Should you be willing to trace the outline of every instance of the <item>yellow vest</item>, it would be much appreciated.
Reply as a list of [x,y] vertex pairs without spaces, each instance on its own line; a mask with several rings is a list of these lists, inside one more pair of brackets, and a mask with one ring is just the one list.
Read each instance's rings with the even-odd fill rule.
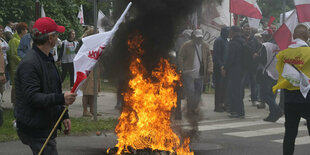
[[291,64],[295,66],[302,72],[309,77],[310,77],[310,47],[299,47],[297,48],[289,48],[278,53],[277,56],[277,65],[276,67],[279,73],[279,78],[276,85],[273,88],[273,92],[274,92],[278,89],[297,90],[301,89],[299,87],[295,87],[284,78],[282,76],[283,68],[285,63]]

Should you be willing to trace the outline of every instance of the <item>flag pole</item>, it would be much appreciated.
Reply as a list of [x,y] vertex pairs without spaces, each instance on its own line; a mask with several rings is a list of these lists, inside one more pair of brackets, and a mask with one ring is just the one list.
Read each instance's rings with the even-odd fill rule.
[[59,124],[63,117],[65,113],[68,109],[69,106],[67,104],[61,115],[54,126],[54,127],[45,141],[38,155],[41,155],[43,151],[46,146],[46,145],[53,134],[55,130]]
[[285,16],[286,11],[285,6],[286,8],[286,0],[283,0],[283,7],[282,5],[283,9],[283,14],[282,19],[283,23],[281,24],[285,23],[285,18],[286,14]]
[[[93,103],[94,101],[93,106],[93,116],[95,121],[97,121],[97,98],[98,94],[97,81],[97,65],[95,65],[93,70],[94,82],[93,80],[94,88],[94,98]],[[95,0],[93,1],[93,5],[94,21],[94,31],[97,32],[97,19],[98,21],[97,17],[98,15],[97,6],[97,0]]]

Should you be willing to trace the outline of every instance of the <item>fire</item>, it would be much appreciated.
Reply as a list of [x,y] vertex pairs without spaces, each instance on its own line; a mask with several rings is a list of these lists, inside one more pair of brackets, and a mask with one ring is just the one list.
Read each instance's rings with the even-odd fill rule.
[[147,72],[140,58],[144,52],[141,46],[143,39],[141,35],[136,35],[128,41],[129,50],[132,56],[130,67],[132,78],[129,83],[130,90],[123,94],[125,103],[124,102],[123,110],[119,119],[119,122],[115,130],[118,137],[118,144],[115,146],[119,148],[116,154],[129,153],[128,146],[136,150],[149,148],[153,150],[158,150],[169,151],[171,154],[176,153],[179,155],[193,155],[194,153],[190,151],[189,147],[190,139],[188,138],[184,139],[184,144],[181,144],[179,137],[172,131],[171,126],[170,117],[172,108],[176,107],[177,96],[175,89],[180,83],[180,76],[166,59],[161,59],[157,68],[152,71],[152,76],[147,78]]

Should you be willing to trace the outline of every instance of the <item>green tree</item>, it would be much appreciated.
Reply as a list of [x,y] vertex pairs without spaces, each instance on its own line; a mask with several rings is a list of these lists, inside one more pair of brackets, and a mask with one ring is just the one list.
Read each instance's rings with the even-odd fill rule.
[[270,16],[272,16],[276,18],[276,21],[274,22],[278,23],[279,22],[280,14],[284,12],[285,11],[286,12],[290,10],[295,9],[294,1],[292,0],[286,0],[286,4],[285,9],[284,11],[283,5],[283,0],[258,0],[258,5],[259,5],[263,15],[263,20],[266,24],[268,21]]
[[[44,5],[44,10],[47,16],[53,18],[57,24],[65,26],[66,30],[73,29],[75,30],[78,37],[82,36],[83,30],[82,26],[79,22],[77,16],[81,3],[84,8],[84,18],[86,18],[87,23],[85,24],[93,25],[93,0],[40,0],[40,3]],[[35,21],[35,0],[0,0],[0,24],[5,26],[8,21],[19,22],[24,22],[28,23],[30,21]],[[111,6],[112,0],[99,0],[98,3],[98,9],[101,9],[108,17]],[[59,37],[62,39],[65,39],[67,35],[68,31],[67,31]]]

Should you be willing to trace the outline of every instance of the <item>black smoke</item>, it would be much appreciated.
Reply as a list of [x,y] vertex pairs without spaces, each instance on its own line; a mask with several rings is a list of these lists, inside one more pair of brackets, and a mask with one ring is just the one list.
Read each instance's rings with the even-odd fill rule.
[[[125,23],[121,25],[112,42],[112,46],[107,54],[105,64],[105,70],[110,79],[115,79],[128,80],[129,66],[130,55],[128,51],[127,42],[129,36],[138,33],[142,35],[144,39],[142,47],[145,51],[142,60],[146,68],[150,71],[156,66],[161,58],[167,58],[169,50],[173,47],[177,30],[180,24],[188,18],[188,15],[197,9],[202,6],[202,0],[132,0],[133,4],[127,17]],[[113,5],[115,5],[113,14],[115,19],[118,19],[130,1],[128,0],[115,0]]]

